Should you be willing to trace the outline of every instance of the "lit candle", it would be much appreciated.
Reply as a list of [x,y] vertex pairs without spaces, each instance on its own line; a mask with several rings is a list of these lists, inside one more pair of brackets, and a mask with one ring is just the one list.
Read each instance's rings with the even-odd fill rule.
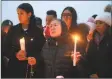
[[76,35],[74,38],[74,48],[73,61],[73,66],[76,66],[76,54],[77,42],[79,39],[78,35],[77,37]]
[[25,41],[24,37],[20,39],[20,44],[21,50],[25,50]]

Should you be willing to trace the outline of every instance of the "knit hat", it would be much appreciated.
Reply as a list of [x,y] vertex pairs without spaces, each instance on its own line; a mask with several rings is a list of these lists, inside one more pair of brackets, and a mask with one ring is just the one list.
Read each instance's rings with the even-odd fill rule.
[[93,17],[90,17],[87,22],[91,22],[94,23],[95,22]]
[[104,22],[110,26],[112,25],[112,18],[111,20],[112,16],[111,18],[111,13],[104,12],[102,15],[98,15],[95,19],[95,23],[97,20],[103,21],[101,22]]
[[4,20],[1,25],[1,27],[8,26],[13,26],[13,25],[12,21],[8,20]]
[[93,31],[95,29],[96,25],[95,23],[90,22],[86,22],[86,23],[88,26],[90,30],[88,31]]

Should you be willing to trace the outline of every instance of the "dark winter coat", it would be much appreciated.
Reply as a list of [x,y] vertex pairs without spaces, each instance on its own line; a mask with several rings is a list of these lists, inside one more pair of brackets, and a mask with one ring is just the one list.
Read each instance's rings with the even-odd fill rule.
[[4,60],[4,56],[5,56],[3,52],[4,38],[5,40],[6,34],[6,33],[2,31],[1,32],[1,78],[5,78],[6,76],[6,68],[5,64],[6,62]]
[[76,75],[74,71],[75,67],[73,66],[73,62],[70,55],[71,55],[71,53],[73,50],[73,45],[71,43],[71,38],[69,38],[70,36],[68,34],[67,28],[66,26],[62,24],[62,32],[61,36],[60,36],[56,38],[51,38],[48,40],[46,42],[43,48],[42,53],[44,61],[44,68],[45,66],[44,72],[45,78],[57,78],[55,77],[61,75],[65,77],[63,78],[72,78],[76,76]]
[[[45,42],[45,39],[41,30],[37,27],[31,28],[26,31],[25,32],[22,28],[22,26],[23,25],[19,24],[15,26],[10,29],[6,38],[4,46],[4,51],[8,58],[10,59],[8,69],[9,72],[7,73],[9,74],[8,77],[11,78],[24,78],[26,77],[27,65],[28,61],[20,61],[16,58],[16,54],[20,49],[20,45],[19,41],[23,36],[25,39],[25,45],[28,58],[29,56],[31,57],[35,57],[37,61],[37,62],[34,72],[35,70],[34,77],[41,77],[41,72],[40,72],[42,68],[40,60],[41,60],[41,55],[40,53],[43,46]],[[28,73],[30,69],[30,68],[29,66]],[[35,75],[36,74],[38,75]]]
[[112,38],[111,33],[110,35],[108,30],[107,30],[104,35],[104,36],[100,42],[98,46],[95,41],[95,36],[97,33],[97,31],[94,32],[93,36],[93,40],[91,40],[89,46],[87,54],[84,60],[86,62],[82,62],[82,61],[81,59],[80,64],[82,64],[83,70],[84,72],[82,73],[87,73],[86,76],[88,75],[88,77],[92,74],[97,74],[99,78],[112,78]]

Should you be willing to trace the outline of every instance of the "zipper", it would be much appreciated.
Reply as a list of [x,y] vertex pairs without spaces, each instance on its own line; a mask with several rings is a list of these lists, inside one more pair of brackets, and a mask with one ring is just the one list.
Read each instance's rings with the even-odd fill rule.
[[58,47],[58,43],[56,41],[55,51],[53,55],[54,59],[53,61],[52,68],[53,77],[55,77],[55,75],[56,71],[55,73],[56,67],[56,58]]

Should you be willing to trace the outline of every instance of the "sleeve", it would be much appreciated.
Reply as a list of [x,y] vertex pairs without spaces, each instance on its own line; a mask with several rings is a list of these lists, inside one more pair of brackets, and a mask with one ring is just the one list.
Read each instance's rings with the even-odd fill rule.
[[109,50],[108,54],[108,56],[109,68],[108,66],[109,70],[108,75],[111,79],[112,77],[112,35],[109,42],[109,47],[108,52]]
[[38,43],[38,47],[39,49],[38,50],[40,53],[45,43],[45,38],[42,31],[41,30],[38,38],[41,38],[36,40],[39,40],[37,41]]

